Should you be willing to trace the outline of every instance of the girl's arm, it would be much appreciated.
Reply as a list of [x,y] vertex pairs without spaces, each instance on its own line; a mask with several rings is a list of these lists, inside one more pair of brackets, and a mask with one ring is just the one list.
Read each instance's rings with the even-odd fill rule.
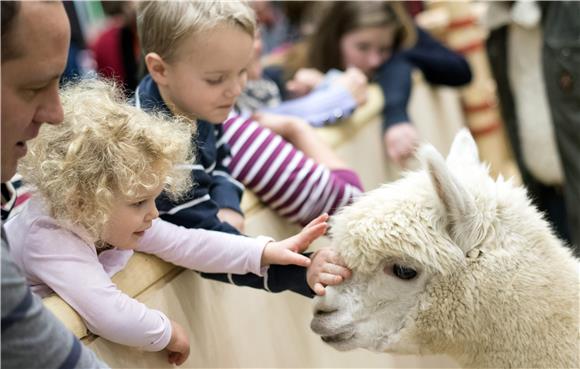
[[461,55],[447,48],[432,37],[424,30],[417,28],[418,34],[418,39],[416,45],[402,52],[405,58],[410,61],[413,65],[420,69],[428,82],[439,85],[457,86],[461,86],[470,82],[472,78],[471,69],[465,58]]
[[355,68],[350,68],[345,72],[338,72],[339,75],[335,77],[326,77],[330,80],[322,86],[301,97],[289,100],[283,101],[280,105],[272,107],[265,107],[262,111],[268,113],[296,116],[305,120],[313,126],[318,127],[334,123],[351,115],[354,110],[366,102],[368,81],[365,75],[359,70]]
[[181,227],[159,219],[155,219],[151,228],[147,230],[136,250],[155,255],[173,264],[203,272],[213,273],[224,272],[238,274],[244,274],[250,272],[262,276],[261,256],[265,246],[271,239],[265,238],[257,239],[221,232]]
[[301,232],[296,235],[278,242],[266,237],[253,238],[237,235],[199,229],[188,229],[157,219],[153,223],[152,227],[146,231],[144,236],[136,250],[157,255],[163,259],[177,265],[203,272],[245,274],[249,272],[261,276],[265,273],[265,268],[272,264],[285,265],[292,264],[300,266],[307,266],[311,263],[309,258],[300,254],[317,238],[321,236],[326,232],[328,215],[323,214],[305,226]]
[[160,351],[168,345],[172,334],[171,323],[165,314],[157,310],[151,309],[120,291],[112,281],[100,263],[94,247],[83,241],[76,235],[67,230],[39,225],[33,225],[23,252],[22,258],[27,274],[49,286],[81,316],[90,331],[111,341],[149,351]]

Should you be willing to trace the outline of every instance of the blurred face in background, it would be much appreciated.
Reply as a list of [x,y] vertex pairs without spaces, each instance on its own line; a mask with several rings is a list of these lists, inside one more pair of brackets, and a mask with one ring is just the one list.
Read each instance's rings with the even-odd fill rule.
[[374,75],[378,67],[391,58],[395,32],[393,26],[378,26],[372,27],[360,28],[347,33],[340,39],[340,50],[344,66],[344,68],[354,67],[358,68],[370,78]]
[[60,77],[65,68],[70,40],[70,29],[69,22],[62,3],[58,2],[29,2],[23,1],[10,29],[3,39],[9,40],[10,58],[2,54],[1,73],[1,181],[6,183],[15,173],[18,160],[27,153],[27,141],[37,136],[40,126],[44,123],[57,124],[63,120],[63,112],[58,92]]

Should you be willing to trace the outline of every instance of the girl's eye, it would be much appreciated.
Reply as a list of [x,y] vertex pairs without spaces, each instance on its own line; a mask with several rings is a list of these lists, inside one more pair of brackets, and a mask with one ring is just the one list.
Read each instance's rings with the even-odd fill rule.
[[364,44],[358,44],[357,47],[359,50],[360,51],[368,51],[370,47],[368,46],[370,45]]
[[132,206],[137,207],[139,207],[145,204],[146,200],[143,200],[136,202],[132,204]]
[[393,274],[397,277],[403,280],[409,280],[414,278],[417,276],[417,272],[413,269],[398,265],[399,264],[394,264],[393,267]]

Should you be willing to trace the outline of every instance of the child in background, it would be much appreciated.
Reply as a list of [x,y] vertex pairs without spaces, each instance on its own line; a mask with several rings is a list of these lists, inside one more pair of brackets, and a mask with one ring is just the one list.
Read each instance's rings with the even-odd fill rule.
[[[246,3],[238,1],[182,1],[178,2],[142,2],[138,4],[137,21],[138,31],[149,75],[140,82],[135,95],[135,102],[137,106],[149,111],[161,111],[169,115],[182,116],[196,123],[197,135],[193,139],[197,140],[196,162],[191,168],[193,178],[197,185],[187,197],[178,202],[172,201],[163,195],[157,200],[161,217],[170,222],[190,228],[203,228],[238,234],[243,228],[243,218],[240,207],[240,202],[243,186],[231,176],[227,168],[230,159],[228,146],[225,141],[222,124],[232,109],[246,82],[248,66],[251,60],[255,25],[253,12]],[[331,251],[327,249],[315,254],[312,265],[308,270],[298,266],[270,267],[266,278],[259,278],[251,274],[242,276],[201,274],[205,277],[275,292],[290,290],[312,298],[314,292],[324,294],[324,285],[340,283],[350,272],[340,265]],[[305,171],[313,164],[305,159],[298,162],[299,157],[277,156],[285,161],[277,164],[281,167],[301,165]],[[276,162],[277,152],[260,158]],[[333,274],[334,269],[341,271]]]
[[252,273],[263,275],[270,264],[295,264],[308,267],[310,259],[298,253],[325,232],[327,215],[319,217],[295,236],[279,242],[266,238],[252,238],[198,229],[186,229],[158,219],[155,200],[162,190],[169,196],[176,198],[191,187],[189,172],[180,166],[191,164],[191,124],[177,120],[171,121],[144,112],[127,104],[120,92],[104,82],[84,81],[63,91],[64,122],[56,126],[44,126],[39,135],[32,143],[20,169],[24,179],[34,186],[37,192],[27,203],[21,213],[7,223],[6,228],[15,260],[25,274],[33,291],[41,295],[54,291],[78,312],[92,332],[112,341],[150,351],[169,350],[169,363],[182,364],[189,354],[189,341],[182,328],[159,311],[150,308],[119,291],[110,278],[124,267],[134,250],[155,255],[169,262],[188,268],[210,272]]
[[[333,70],[344,70],[355,67],[362,71],[370,80],[378,84],[385,98],[385,104],[383,110],[383,139],[387,156],[395,163],[403,165],[408,158],[412,157],[420,139],[418,133],[408,116],[407,109],[412,85],[411,74],[413,68],[419,68],[429,83],[440,85],[460,86],[470,82],[471,72],[467,61],[460,55],[448,49],[435,40],[426,32],[416,27],[404,8],[403,3],[398,1],[336,1],[332,2],[319,2],[321,15],[314,30],[305,44],[306,50],[297,48],[294,53],[289,53],[283,69],[277,71],[278,86],[292,88],[293,92],[307,93],[324,80],[324,74]],[[281,81],[290,75],[290,80],[285,84]],[[270,77],[274,77],[275,70],[270,70]]]

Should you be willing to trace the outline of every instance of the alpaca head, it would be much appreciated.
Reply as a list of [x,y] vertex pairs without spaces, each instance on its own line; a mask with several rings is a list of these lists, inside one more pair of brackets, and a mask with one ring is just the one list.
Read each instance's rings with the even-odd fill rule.
[[[339,350],[365,348],[373,351],[415,354],[454,352],[453,341],[458,339],[464,345],[485,346],[487,341],[478,341],[487,329],[492,337],[505,323],[502,314],[518,314],[518,305],[513,307],[513,312],[506,312],[503,306],[515,296],[502,296],[502,290],[520,289],[526,278],[535,278],[534,274],[550,273],[549,266],[542,270],[542,257],[549,264],[551,258],[548,244],[555,239],[546,223],[528,201],[524,190],[501,178],[495,181],[488,175],[487,167],[480,163],[475,142],[466,129],[457,134],[446,161],[431,145],[423,146],[419,152],[424,170],[410,173],[400,180],[369,192],[333,217],[333,245],[353,272],[352,278],[335,287],[327,287],[325,296],[316,298],[311,328],[327,343]],[[554,246],[568,258],[572,258],[563,247]],[[518,303],[529,296],[517,297]]]

